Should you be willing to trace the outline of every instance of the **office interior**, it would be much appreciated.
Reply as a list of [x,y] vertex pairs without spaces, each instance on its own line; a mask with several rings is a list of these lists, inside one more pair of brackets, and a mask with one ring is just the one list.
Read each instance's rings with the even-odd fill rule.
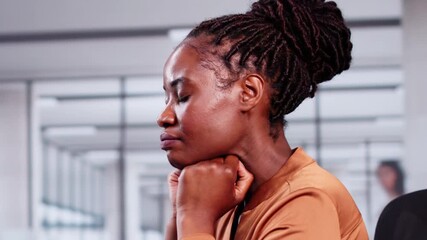
[[[126,240],[163,239],[164,228],[170,213],[166,177],[173,170],[159,146],[161,129],[156,125],[156,119],[165,104],[162,86],[162,68],[167,57],[189,30],[202,20],[221,15],[246,11],[252,1],[243,0],[227,1],[166,0],[114,2],[77,0],[66,2],[47,0],[25,2],[21,1],[1,0],[0,5],[0,191],[0,239],[75,240]],[[427,188],[427,164],[424,158],[427,145],[427,101],[425,71],[427,64],[427,2],[423,0],[337,0],[351,29],[354,47],[352,65],[350,70],[321,85],[315,98],[306,100],[295,112],[287,116],[286,133],[292,147],[301,146],[326,169],[339,178],[353,195],[372,237],[379,214],[390,199],[378,181],[377,170],[379,163],[385,160],[397,161],[405,172],[405,192]]]

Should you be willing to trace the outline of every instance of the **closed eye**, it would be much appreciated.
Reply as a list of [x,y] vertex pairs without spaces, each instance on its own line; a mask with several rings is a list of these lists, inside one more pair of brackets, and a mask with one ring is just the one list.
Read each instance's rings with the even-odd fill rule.
[[190,97],[190,95],[187,95],[183,97],[178,97],[178,103],[183,103],[187,102]]

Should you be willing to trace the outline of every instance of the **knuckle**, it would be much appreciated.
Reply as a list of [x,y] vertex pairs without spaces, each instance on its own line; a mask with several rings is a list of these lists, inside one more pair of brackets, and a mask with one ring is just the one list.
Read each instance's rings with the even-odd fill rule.
[[229,167],[225,167],[223,172],[225,173],[223,174],[230,175],[234,175],[234,173],[233,169]]
[[222,175],[228,179],[231,180],[235,180],[234,178],[235,174],[233,170],[230,168],[226,168],[222,171]]

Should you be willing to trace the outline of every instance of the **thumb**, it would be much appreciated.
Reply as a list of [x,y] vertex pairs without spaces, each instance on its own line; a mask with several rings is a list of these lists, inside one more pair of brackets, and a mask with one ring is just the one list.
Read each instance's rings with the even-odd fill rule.
[[253,176],[244,166],[239,160],[238,165],[239,163],[237,171],[238,177],[235,187],[235,191],[236,201],[239,203],[244,200],[245,196],[249,189],[253,181]]

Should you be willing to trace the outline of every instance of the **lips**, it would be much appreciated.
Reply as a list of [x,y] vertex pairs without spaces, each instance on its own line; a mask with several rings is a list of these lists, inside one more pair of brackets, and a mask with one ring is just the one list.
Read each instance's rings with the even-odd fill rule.
[[161,145],[160,143],[161,149],[165,150],[169,150],[170,149],[180,141],[181,141],[180,138],[177,137],[168,133],[165,132],[160,135]]

